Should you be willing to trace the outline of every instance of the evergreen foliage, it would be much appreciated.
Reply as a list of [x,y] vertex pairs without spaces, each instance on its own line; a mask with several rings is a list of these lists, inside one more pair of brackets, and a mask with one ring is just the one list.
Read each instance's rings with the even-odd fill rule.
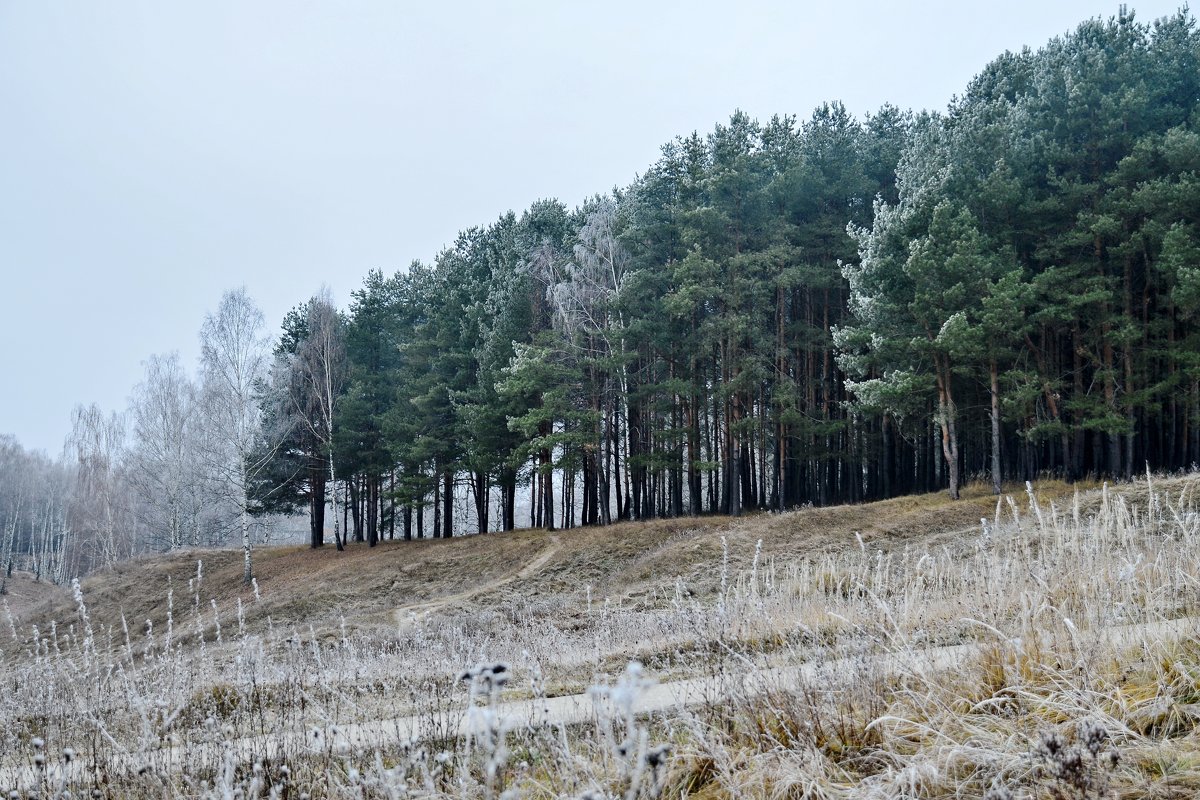
[[[293,424],[272,475],[306,475],[287,490],[260,480],[263,510],[298,503],[335,471],[347,490],[354,535],[373,544],[383,535],[424,536],[429,505],[434,536],[515,526],[518,488],[530,486],[530,524],[550,528],[641,518],[860,501],[944,487],[954,496],[965,479],[986,475],[993,483],[1038,474],[1128,476],[1144,467],[1180,470],[1200,460],[1200,40],[1189,11],[1146,25],[1127,14],[1087,22],[1038,50],[1007,53],[990,63],[942,113],[913,114],[890,107],[857,121],[837,102],[821,106],[805,121],[779,116],[762,125],[740,111],[708,134],[676,138],[632,185],[595,197],[574,212],[552,200],[464,232],[434,260],[388,277],[373,271],[355,295],[343,330],[349,370],[329,435]],[[302,311],[287,320],[281,356],[298,353],[306,340]],[[455,520],[455,497],[470,497],[475,519]],[[301,412],[275,400],[267,420]]]

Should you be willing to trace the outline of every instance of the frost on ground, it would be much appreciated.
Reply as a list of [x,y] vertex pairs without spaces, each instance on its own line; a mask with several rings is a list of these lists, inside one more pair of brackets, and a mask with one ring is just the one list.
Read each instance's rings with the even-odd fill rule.
[[[0,695],[0,788],[37,796],[514,797],[1193,797],[1200,788],[1200,644],[1197,639],[1200,556],[1195,476],[1047,498],[1033,491],[1002,499],[977,526],[895,538],[849,536],[818,550],[788,550],[771,537],[804,528],[806,512],[721,524],[707,540],[682,541],[695,558],[672,573],[659,569],[637,596],[602,596],[571,578],[573,532],[531,548],[526,562],[540,571],[497,571],[495,591],[447,590],[454,603],[425,602],[391,628],[360,624],[352,613],[330,629],[298,616],[260,621],[271,590],[230,597],[203,563],[164,592],[159,623],[128,619],[91,603],[87,587],[75,587],[72,614],[30,624],[6,614],[4,691]],[[674,530],[660,548],[686,535]]]

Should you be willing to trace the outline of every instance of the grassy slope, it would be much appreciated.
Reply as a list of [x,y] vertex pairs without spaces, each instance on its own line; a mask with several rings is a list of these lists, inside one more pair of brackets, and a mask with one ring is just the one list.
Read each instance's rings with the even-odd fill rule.
[[[88,577],[82,583],[94,625],[120,629],[122,614],[132,629],[150,619],[157,631],[166,625],[168,590],[173,589],[176,614],[187,607],[198,561],[203,561],[203,595],[227,606],[242,598],[249,630],[263,630],[269,616],[275,626],[309,626],[330,635],[342,624],[367,635],[391,630],[411,612],[438,615],[516,598],[552,598],[561,618],[568,619],[586,605],[587,596],[628,607],[651,602],[681,579],[690,595],[706,598],[718,589],[724,538],[727,542],[731,574],[749,567],[758,540],[762,539],[762,558],[788,562],[858,547],[857,533],[869,548],[893,551],[909,546],[932,547],[979,531],[980,518],[994,515],[996,500],[983,485],[969,486],[959,502],[948,501],[944,493],[904,497],[864,505],[806,509],[780,514],[753,514],[739,519],[709,517],[622,523],[603,528],[582,528],[552,533],[533,530],[432,541],[385,542],[373,549],[353,543],[341,554],[333,548],[275,547],[254,551],[254,566],[262,601],[253,603],[253,590],[243,585],[241,553],[235,550],[189,550],[127,562]],[[9,605],[19,625],[72,622],[76,614],[70,592],[19,578],[10,583]],[[1043,482],[1036,488],[1045,502],[1069,497],[1075,489],[1058,482]],[[1019,485],[1005,488],[1020,493]]]
[[[23,633],[38,624],[42,641],[34,663],[0,642],[21,676],[6,707],[17,727],[0,731],[0,784],[6,746],[28,754],[32,735],[79,747],[81,707],[119,740],[99,748],[100,764],[118,749],[141,752],[170,736],[186,742],[197,775],[220,754],[219,741],[271,728],[303,740],[313,724],[357,723],[415,713],[437,725],[467,702],[457,671],[483,658],[512,665],[506,697],[569,693],[612,681],[635,658],[659,681],[710,674],[728,685],[696,712],[655,719],[641,735],[676,743],[676,754],[660,788],[669,796],[985,798],[992,787],[1012,786],[1015,797],[1195,797],[1200,788],[1200,649],[1193,621],[1200,619],[1200,475],[1123,485],[1108,493],[1050,482],[1039,485],[1035,504],[1018,484],[1002,502],[1002,524],[985,537],[979,519],[996,515],[996,501],[984,487],[971,487],[959,503],[934,494],[865,505],[727,518],[681,519],[548,533],[542,531],[320,551],[279,547],[255,553],[261,600],[242,584],[237,551],[186,552],[129,563],[85,580],[84,592],[102,650],[94,667],[77,633],[67,637],[62,658],[45,640],[49,620],[80,627],[72,599],[60,590],[15,606]],[[512,732],[514,750],[504,776],[530,797],[580,796],[584,788],[625,795],[630,765],[614,762],[606,723],[569,741],[548,741],[539,726]],[[372,796],[338,754],[296,754],[297,782],[328,787],[316,796]],[[800,662],[858,664],[810,682],[783,679],[766,695],[745,689],[746,671]],[[1187,635],[1148,639],[1137,647],[1100,643],[1106,631],[1181,618]],[[881,670],[878,664],[919,664],[930,648],[967,643],[977,648],[952,670]],[[435,765],[424,750],[405,751],[408,788]],[[167,586],[174,587],[175,645],[164,648]],[[448,796],[488,796],[474,772],[470,791],[441,787]],[[1049,736],[1062,737],[1058,761],[1038,755]],[[244,637],[230,631],[239,600],[247,621]],[[220,738],[209,742],[207,716],[224,721]],[[479,767],[469,749],[453,755],[463,769]],[[357,770],[374,770],[368,746],[358,754]],[[1093,756],[1083,749],[1090,729],[1102,734]],[[131,647],[121,645],[122,613],[133,631]],[[197,559],[204,560],[204,584],[194,592]],[[146,618],[154,620],[154,638],[137,635]],[[71,701],[47,713],[46,698]],[[326,647],[310,646],[309,624]]]
[[61,587],[42,581],[36,581],[31,573],[17,572],[10,578],[0,580],[4,585],[5,593],[0,596],[0,607],[7,605],[9,611],[18,622],[32,613],[37,618],[44,610],[56,607],[69,597],[69,593]]

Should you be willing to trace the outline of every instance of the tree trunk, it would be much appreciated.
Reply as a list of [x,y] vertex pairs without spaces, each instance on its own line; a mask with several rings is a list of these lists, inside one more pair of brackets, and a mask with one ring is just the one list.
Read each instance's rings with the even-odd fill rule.
[[1000,448],[1001,440],[1001,432],[998,367],[997,361],[993,358],[990,363],[991,432],[991,472],[993,495],[1001,495],[1002,487],[1001,460]]
[[[354,541],[363,542],[363,507],[362,502],[364,493],[361,483],[361,477],[357,476],[347,482],[348,501],[344,510],[350,513],[352,520]],[[351,529],[348,525],[346,528],[348,541],[351,534]]]
[[588,525],[595,525],[601,522],[600,511],[600,481],[599,468],[595,447],[590,447],[585,450],[585,504],[589,507],[583,522]]
[[605,409],[597,431],[600,453],[600,463],[598,464],[597,487],[599,507],[599,520],[601,525],[607,526],[612,522],[610,488],[612,454],[611,436],[609,429],[611,425],[609,411]]
[[939,419],[942,435],[942,453],[946,463],[948,482],[948,492],[951,499],[959,500],[959,480],[958,445],[956,427],[956,409],[951,390],[951,377],[949,369],[939,366],[937,370],[937,380],[939,400]]
[[[1086,438],[1086,431],[1076,418],[1077,412],[1071,411],[1071,423],[1074,430],[1072,435],[1064,431],[1064,437],[1070,435],[1072,443],[1069,461],[1069,477],[1072,481],[1081,479],[1084,472],[1084,461]],[[1072,348],[1073,352],[1072,365],[1073,370],[1072,399],[1078,403],[1083,401],[1084,393],[1084,371],[1082,333],[1077,323],[1072,327]]]
[[881,425],[881,464],[879,470],[881,499],[891,498],[892,486],[893,463],[890,415],[886,413],[882,416]]
[[474,489],[478,533],[484,533],[488,532],[490,511],[489,505],[490,497],[488,476],[486,472],[476,470],[473,474],[473,491]]
[[1190,389],[1189,418],[1188,431],[1189,467],[1195,467],[1200,461],[1200,380],[1192,379]]
[[243,493],[243,500],[240,518],[242,537],[243,559],[243,583],[249,585],[253,579],[253,575],[251,557],[251,549],[249,517],[247,509],[248,499]]
[[333,462],[332,453],[329,458],[329,475],[333,504],[334,532],[336,548],[339,552],[344,550],[344,545],[341,533],[339,515],[341,510],[339,506],[339,492]]
[[310,465],[310,544],[312,548],[318,548],[324,545],[325,491],[326,487],[323,465],[315,458]]
[[441,504],[442,496],[439,483],[439,472],[435,466],[431,476],[432,480],[433,508],[433,530],[432,534],[434,539],[439,539],[442,535],[441,527],[442,519],[442,515]]
[[553,465],[549,449],[543,448],[539,455],[539,465],[542,493],[542,513],[541,524],[547,530],[555,530]]
[[501,492],[502,517],[501,528],[505,531],[512,531],[515,527],[515,502],[516,474],[513,470],[506,468],[501,471],[499,481]]
[[[1103,327],[1104,337],[1102,348],[1102,353],[1104,373],[1104,394],[1106,406],[1111,415],[1118,415],[1114,370],[1114,351],[1109,336],[1109,327],[1106,322]],[[1117,432],[1106,433],[1108,470],[1109,474],[1116,477],[1122,473],[1121,438]]]
[[377,475],[371,475],[367,477],[366,518],[366,534],[368,546],[375,547],[379,540],[379,513],[380,487],[381,477]]
[[443,521],[442,532],[444,538],[449,538],[453,536],[453,470],[445,470],[443,474],[443,484],[444,496],[442,510],[443,508]]
[[700,475],[696,465],[699,459],[700,435],[696,410],[697,402],[694,392],[685,405],[684,409],[688,451],[687,458],[686,476],[688,491],[688,499],[689,515],[698,516],[701,512],[701,492]]

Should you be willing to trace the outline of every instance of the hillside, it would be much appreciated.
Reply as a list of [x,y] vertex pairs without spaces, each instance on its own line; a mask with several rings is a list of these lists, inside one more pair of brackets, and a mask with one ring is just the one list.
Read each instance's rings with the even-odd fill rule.
[[[956,503],[939,494],[780,514],[629,523],[596,530],[542,531],[320,551],[279,547],[256,553],[258,594],[242,586],[237,552],[191,551],[129,563],[83,581],[84,613],[62,591],[16,608],[13,635],[0,638],[15,689],[0,700],[0,787],[67,786],[111,796],[307,794],[311,797],[518,796],[982,797],[993,788],[1012,788],[1016,796],[1104,797],[1108,786],[1128,797],[1191,797],[1200,786],[1200,655],[1196,621],[1200,616],[1200,476],[1190,475],[1104,488],[1047,483],[1000,498],[974,486]],[[38,767],[38,753],[53,753],[51,766]]]
[[61,587],[44,581],[36,580],[33,574],[17,570],[10,579],[0,578],[5,593],[0,594],[0,606],[5,606],[15,619],[23,621],[31,612],[38,616],[46,610],[59,608],[64,600],[69,597],[69,593]]
[[[85,578],[82,585],[94,625],[120,630],[122,614],[130,626],[150,620],[159,631],[167,624],[167,592],[173,589],[176,610],[186,610],[200,563],[205,605],[214,600],[227,618],[239,599],[244,603],[244,622],[251,632],[263,632],[269,616],[274,627],[313,629],[327,635],[340,634],[343,625],[368,635],[385,635],[411,616],[447,617],[519,603],[559,622],[573,618],[591,601],[631,611],[663,604],[679,584],[689,597],[711,599],[720,588],[720,566],[727,541],[729,571],[735,575],[751,566],[759,539],[763,567],[813,559],[859,548],[859,539],[873,551],[893,552],[951,544],[980,531],[980,519],[996,515],[996,500],[984,485],[973,485],[954,503],[942,493],[897,498],[869,504],[804,509],[780,514],[750,514],[737,520],[721,516],[621,523],[606,527],[555,531],[527,530],[439,540],[385,541],[373,549],[356,542],[339,554],[331,545],[317,551],[300,545],[255,550],[254,565],[260,600],[243,583],[240,550],[186,550],[124,563]],[[68,623],[76,617],[70,592],[26,580],[15,583],[12,610],[19,624]],[[1038,494],[1048,502],[1061,502],[1089,486],[1049,481],[1038,484]],[[1022,495],[1025,489],[1015,484],[1006,490]]]

